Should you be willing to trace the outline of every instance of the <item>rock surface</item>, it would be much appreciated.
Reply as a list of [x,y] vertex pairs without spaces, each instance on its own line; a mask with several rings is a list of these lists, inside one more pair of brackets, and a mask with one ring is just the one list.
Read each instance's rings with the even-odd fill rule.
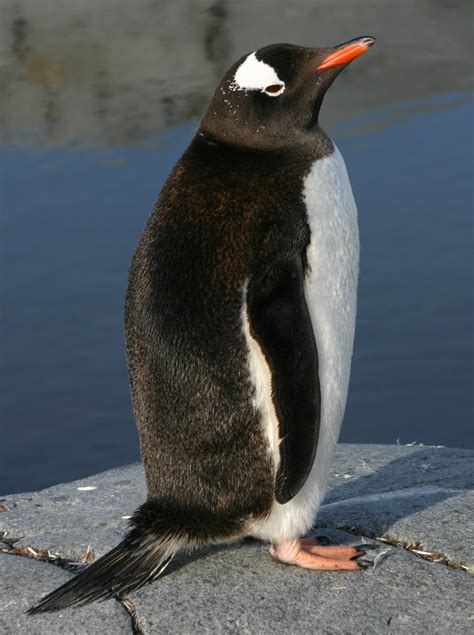
[[134,621],[117,600],[53,614],[27,617],[23,611],[37,599],[66,580],[71,574],[52,563],[91,560],[114,546],[126,531],[128,517],[145,498],[143,471],[139,463],[75,482],[56,486],[43,491],[0,498],[0,529],[4,550],[12,552],[0,556],[3,583],[0,590],[0,631],[6,633],[127,633],[329,633],[472,633],[474,613],[471,607],[473,579],[465,569],[473,562],[474,451],[443,448],[363,445],[339,445],[332,466],[329,490],[313,533],[326,535],[334,541],[355,545],[376,537],[387,554],[374,569],[352,574],[309,571],[277,564],[269,558],[266,545],[253,541],[206,549],[191,555],[179,555],[162,579],[129,596],[137,615]]
[[51,588],[65,583],[71,575],[57,566],[27,558],[8,554],[0,554],[0,577],[1,581],[0,600],[0,632],[5,635],[23,633],[43,635],[97,633],[114,635],[120,633],[132,633],[130,618],[123,606],[115,600],[97,605],[92,610],[88,607],[76,609],[71,620],[70,610],[30,617],[26,615],[26,611],[36,600],[46,585]]

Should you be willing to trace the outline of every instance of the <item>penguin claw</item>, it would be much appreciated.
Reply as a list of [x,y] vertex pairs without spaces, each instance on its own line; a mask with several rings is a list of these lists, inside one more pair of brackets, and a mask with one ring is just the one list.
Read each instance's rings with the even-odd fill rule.
[[[361,557],[367,554],[365,550],[358,550],[355,555],[354,555],[349,559],[352,560],[357,560]],[[353,548],[358,548],[356,547],[355,547]]]
[[357,559],[357,563],[360,569],[365,570],[373,566],[373,561],[363,558],[359,559]]
[[354,545],[354,548],[361,551],[370,551],[379,549],[381,545],[374,543],[366,542],[368,543],[363,543],[358,545]]
[[393,554],[393,550],[389,547],[382,551],[377,551],[382,546],[377,544],[372,545],[366,544],[364,545],[355,546],[355,548],[365,547],[356,553],[351,559],[356,561],[359,567],[364,570],[371,568],[375,568],[384,560],[389,556]]

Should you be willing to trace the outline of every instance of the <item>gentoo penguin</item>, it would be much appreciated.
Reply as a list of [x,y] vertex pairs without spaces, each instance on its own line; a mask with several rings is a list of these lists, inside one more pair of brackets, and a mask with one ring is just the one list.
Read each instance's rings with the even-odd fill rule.
[[345,166],[339,150],[318,124],[319,107],[329,86],[345,66],[374,43],[372,37],[362,37],[333,48],[307,48],[285,44],[267,46],[242,57],[224,74],[194,137],[165,184],[131,262],[125,308],[126,343],[131,390],[149,496],[132,517],[130,530],[124,541],[31,609],[31,613],[55,610],[129,592],[160,575],[178,550],[187,550],[211,543],[225,543],[249,536],[271,542],[270,555],[278,561],[311,569],[360,570],[357,547],[323,546],[315,540],[302,539],[313,524],[326,487],[329,465],[344,413],[349,378],[355,323],[359,252],[357,212]]

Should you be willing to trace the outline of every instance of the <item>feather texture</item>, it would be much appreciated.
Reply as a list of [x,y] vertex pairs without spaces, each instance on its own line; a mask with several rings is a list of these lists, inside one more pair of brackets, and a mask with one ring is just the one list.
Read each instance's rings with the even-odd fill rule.
[[144,533],[135,527],[120,544],[90,565],[81,573],[45,597],[37,604],[28,610],[29,614],[54,611],[73,606],[80,606],[98,600],[103,600],[135,590],[158,577],[168,565],[179,548],[179,539],[171,535],[156,536],[151,533]]

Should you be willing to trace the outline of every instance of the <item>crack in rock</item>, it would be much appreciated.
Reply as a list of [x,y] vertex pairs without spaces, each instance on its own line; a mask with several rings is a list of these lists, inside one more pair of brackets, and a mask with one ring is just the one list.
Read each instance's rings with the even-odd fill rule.
[[[3,538],[3,544],[6,546],[0,547],[0,553],[5,553],[37,560],[50,563],[70,572],[79,572],[84,566],[83,562],[76,562],[62,557],[46,549],[35,549],[29,546],[22,546],[16,547],[12,544],[10,544]],[[85,559],[88,555],[89,551],[89,546],[84,556],[84,562],[88,562]]]
[[[63,557],[46,549],[34,549],[29,546],[22,546],[16,547],[3,536],[0,540],[5,546],[0,546],[0,553],[5,553],[49,563],[76,574],[83,570],[85,566],[94,560],[94,555],[92,545],[89,545],[79,561],[74,561]],[[143,627],[143,619],[138,617],[137,609],[131,599],[125,596],[116,596],[114,599],[120,604],[129,615],[132,629],[133,635],[145,635],[145,631]]]
[[122,604],[122,605],[129,615],[131,620],[132,628],[134,635],[145,635],[144,622],[144,618],[139,618],[137,610],[135,605],[131,599],[128,596],[116,597],[118,602]]
[[403,541],[397,538],[389,536],[381,537],[374,534],[364,535],[356,527],[342,526],[337,526],[336,529],[347,532],[353,535],[360,536],[367,539],[376,540],[389,545],[405,550],[426,561],[443,564],[451,568],[465,571],[468,573],[472,572],[473,564],[462,561],[455,561],[449,558],[444,554],[427,550],[421,543],[414,541]]
[[321,505],[321,510],[329,509],[342,506],[350,506],[361,503],[370,503],[415,497],[422,495],[450,494],[463,493],[465,490],[457,488],[455,489],[428,485],[426,486],[405,488],[372,494],[357,496],[338,500]]

